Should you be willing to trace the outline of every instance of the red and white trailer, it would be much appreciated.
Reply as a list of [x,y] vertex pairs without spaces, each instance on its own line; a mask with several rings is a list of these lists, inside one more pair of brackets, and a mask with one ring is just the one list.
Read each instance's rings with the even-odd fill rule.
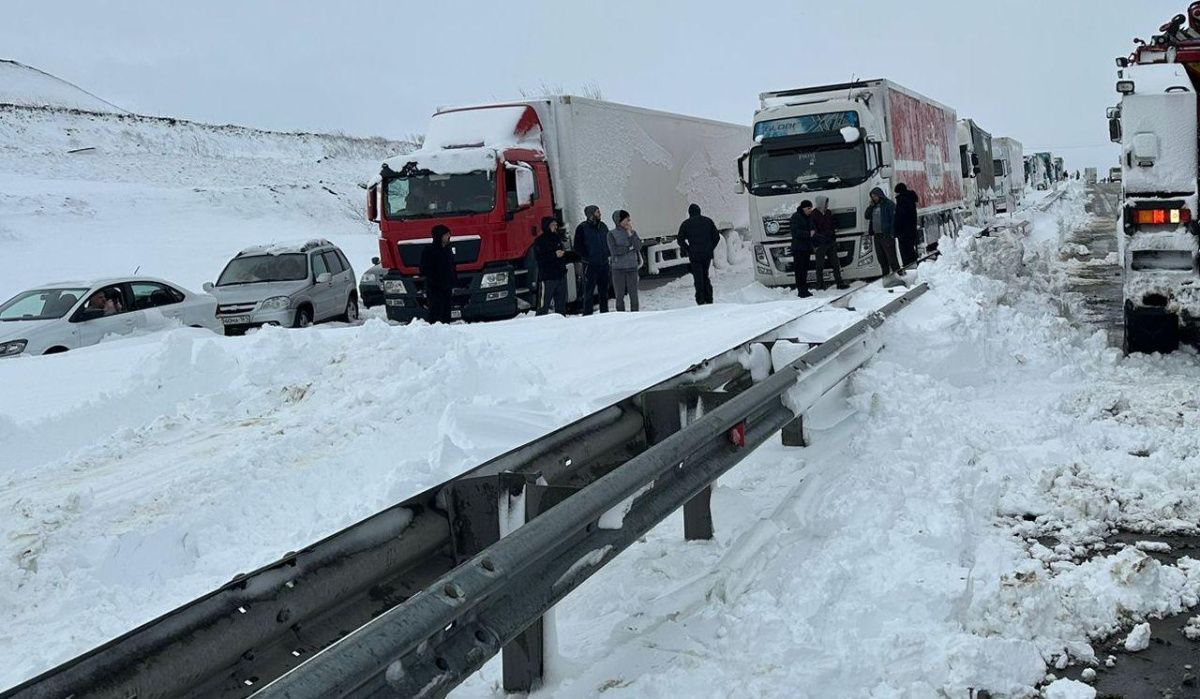
[[880,269],[865,217],[870,191],[878,186],[893,198],[895,185],[903,182],[920,197],[918,213],[924,247],[934,246],[942,234],[960,225],[965,205],[957,136],[957,116],[954,110],[886,79],[763,93],[754,120],[755,145],[740,162],[740,175],[750,194],[750,225],[755,247],[756,278],[767,286],[792,284],[792,260],[788,219],[802,201],[820,195],[828,197],[837,223],[837,254],[846,279],[877,277]]

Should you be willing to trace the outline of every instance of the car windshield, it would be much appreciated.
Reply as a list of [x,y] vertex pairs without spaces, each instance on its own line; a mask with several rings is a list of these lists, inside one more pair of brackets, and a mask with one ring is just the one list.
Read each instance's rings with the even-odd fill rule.
[[384,201],[384,216],[389,219],[424,218],[456,214],[463,215],[491,212],[495,207],[496,187],[492,172],[477,171],[471,173],[443,175],[435,174],[421,174],[387,180]]
[[27,291],[20,294],[0,306],[0,321],[48,320],[61,318],[68,313],[87,292],[88,288],[56,288]]
[[281,281],[297,281],[306,279],[308,275],[307,256],[299,253],[288,253],[276,255],[265,254],[261,255],[239,256],[230,261],[218,279],[216,286],[222,286]]
[[752,194],[766,196],[807,191],[816,191],[856,185],[865,180],[867,176],[865,149],[862,143],[851,146],[841,145],[813,147],[801,147],[772,150],[764,147],[755,148],[751,153],[750,174]]

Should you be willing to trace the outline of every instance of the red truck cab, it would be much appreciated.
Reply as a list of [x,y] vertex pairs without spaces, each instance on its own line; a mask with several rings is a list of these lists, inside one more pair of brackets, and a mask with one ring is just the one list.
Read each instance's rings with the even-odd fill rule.
[[459,280],[453,295],[452,317],[470,321],[507,318],[531,307],[536,273],[529,250],[541,228],[541,218],[556,215],[539,120],[533,108],[527,105],[504,105],[450,110],[436,114],[421,150],[391,158],[382,167],[379,180],[368,189],[368,217],[380,226],[380,258],[386,271],[382,281],[388,318],[402,322],[425,317],[425,290],[419,267],[423,250],[432,243],[432,228],[438,224],[449,227]]

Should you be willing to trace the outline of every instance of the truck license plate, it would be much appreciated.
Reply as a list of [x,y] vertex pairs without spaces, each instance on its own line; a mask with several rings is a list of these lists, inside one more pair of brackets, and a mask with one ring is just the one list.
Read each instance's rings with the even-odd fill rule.
[[250,315],[238,315],[236,316],[227,316],[220,318],[224,325],[233,325],[248,324],[250,321]]
[[455,309],[451,311],[450,315],[452,319],[462,319],[462,311]]

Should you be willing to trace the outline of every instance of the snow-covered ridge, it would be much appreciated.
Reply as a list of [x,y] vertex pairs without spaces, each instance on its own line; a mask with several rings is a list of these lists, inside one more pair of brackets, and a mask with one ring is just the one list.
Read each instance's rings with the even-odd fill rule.
[[45,72],[12,60],[0,59],[0,104],[118,114],[127,111],[92,94],[69,82]]
[[230,256],[247,246],[301,238],[328,238],[343,248],[357,270],[365,269],[378,250],[377,234],[365,217],[365,185],[387,157],[414,148],[406,142],[332,134],[275,132],[231,125],[214,125],[169,118],[0,104],[0,256],[21,262],[0,280],[0,300],[34,284],[64,277],[92,277],[130,274],[135,269],[195,288],[214,279]]

